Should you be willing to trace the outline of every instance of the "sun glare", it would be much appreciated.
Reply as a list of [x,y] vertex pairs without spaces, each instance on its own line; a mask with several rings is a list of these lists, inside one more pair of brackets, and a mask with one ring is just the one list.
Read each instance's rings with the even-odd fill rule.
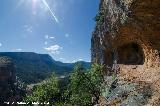
[[23,4],[24,2],[24,4],[28,4],[29,3],[30,4],[31,2],[32,10],[33,14],[36,15],[38,10],[39,11],[40,11],[39,8],[40,7],[42,9],[44,9],[42,10],[46,12],[47,10],[49,12],[52,19],[57,23],[59,23],[59,21],[54,12],[48,3],[47,0],[27,0],[29,1],[25,0],[21,0],[17,5],[16,8]]
[[36,3],[38,1],[36,0],[32,0],[33,3]]
[[32,0],[33,9],[34,8],[35,8],[38,0]]
[[47,0],[42,0],[42,1],[44,4],[48,9],[48,10],[53,18],[58,24],[59,22],[59,21],[52,10],[51,9],[49,5],[46,1]]

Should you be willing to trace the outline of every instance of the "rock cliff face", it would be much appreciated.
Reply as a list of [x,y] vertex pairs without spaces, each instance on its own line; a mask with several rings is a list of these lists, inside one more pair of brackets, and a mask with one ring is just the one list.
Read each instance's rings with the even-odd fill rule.
[[[160,34],[160,0],[101,0],[99,11],[96,17],[96,22],[97,22],[95,30],[92,37],[92,49],[91,47],[92,55],[92,61],[104,65],[104,74],[108,76],[113,75],[111,74],[116,73],[120,78],[134,82],[142,82],[148,83],[158,92],[157,96],[160,91]],[[151,101],[155,101],[154,95],[151,99]],[[157,97],[156,100],[160,102],[160,97]]]
[[14,96],[15,92],[14,92],[15,90],[14,83],[16,80],[15,69],[13,64],[11,60],[12,59],[10,59],[6,57],[0,57],[0,104],[3,104],[5,100],[7,103],[8,101],[12,102],[10,101],[16,101],[14,100],[15,98],[14,99],[15,94]]

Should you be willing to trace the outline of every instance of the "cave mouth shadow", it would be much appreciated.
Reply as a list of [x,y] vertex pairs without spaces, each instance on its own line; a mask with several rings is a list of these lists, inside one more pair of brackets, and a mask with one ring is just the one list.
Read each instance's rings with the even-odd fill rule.
[[118,47],[117,51],[118,55],[118,59],[117,63],[119,64],[130,65],[142,65],[144,64],[145,56],[144,58],[144,53],[142,47],[136,43],[127,43],[129,44],[125,44],[119,47]]

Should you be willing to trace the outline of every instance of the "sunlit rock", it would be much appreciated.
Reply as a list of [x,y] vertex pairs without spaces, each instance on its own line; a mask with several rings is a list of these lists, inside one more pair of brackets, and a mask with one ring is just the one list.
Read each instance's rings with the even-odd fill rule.
[[124,80],[130,82],[138,83],[140,82],[144,82],[147,84],[151,84],[154,90],[152,97],[147,101],[148,104],[153,105],[157,105],[160,101],[160,96],[158,96],[160,91],[160,52],[160,10],[160,0],[101,0],[99,11],[95,19],[96,21],[96,26],[92,36],[92,45],[91,49],[92,53],[92,61],[104,65],[104,75],[108,76],[112,76],[114,73],[118,76],[120,80]]

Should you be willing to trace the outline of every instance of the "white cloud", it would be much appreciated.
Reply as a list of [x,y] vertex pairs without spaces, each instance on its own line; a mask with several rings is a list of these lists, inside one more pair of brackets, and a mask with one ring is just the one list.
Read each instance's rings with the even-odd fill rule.
[[48,38],[53,39],[56,38],[52,36]]
[[66,60],[64,58],[60,58],[60,60]]
[[69,37],[69,34],[67,33],[66,32],[65,37]]
[[83,59],[78,59],[78,61],[83,61]]
[[66,62],[66,59],[61,57],[60,59],[59,57],[60,61],[65,62]]
[[75,63],[76,61],[77,60],[73,60],[72,63]]
[[60,51],[51,51],[51,53],[55,55],[59,55],[60,53]]
[[56,37],[53,36],[45,35],[45,39],[54,39]]
[[0,43],[0,48],[2,45],[2,43]]
[[51,51],[59,50],[61,47],[58,45],[54,45],[52,46],[51,46],[47,48],[45,48],[46,50]]
[[12,51],[21,51],[23,50],[19,48],[17,49],[12,49]]
[[79,58],[81,59],[76,59],[70,62],[73,63],[74,63],[78,61],[83,61],[83,59]]
[[61,46],[57,45],[53,45],[51,46],[43,48],[53,54],[60,54],[60,50],[63,49]]

